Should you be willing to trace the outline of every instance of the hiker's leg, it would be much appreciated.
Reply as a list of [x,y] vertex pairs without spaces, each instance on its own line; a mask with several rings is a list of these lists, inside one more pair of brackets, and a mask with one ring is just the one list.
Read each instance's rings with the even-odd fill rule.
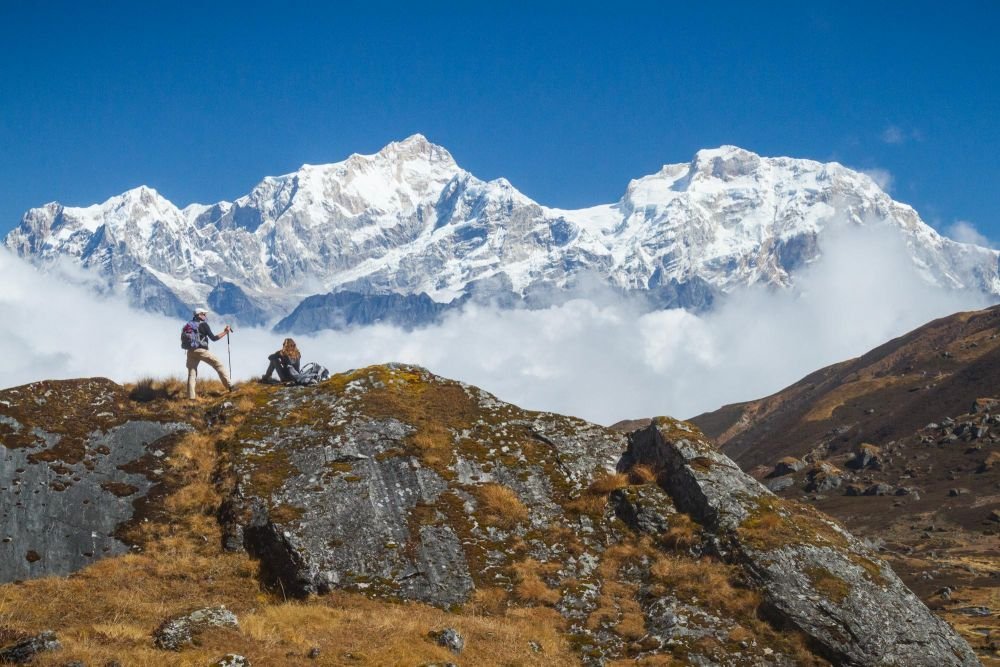
[[203,353],[200,358],[214,368],[218,374],[220,379],[227,390],[233,387],[225,366],[218,357],[217,357],[208,350],[198,350]]
[[196,350],[189,350],[187,354],[187,359],[186,366],[188,371],[187,390],[188,399],[196,399],[197,368],[199,360],[197,353],[195,354]]
[[263,380],[268,381],[272,379],[273,374],[277,368],[276,364],[274,360],[270,360],[268,368],[264,375],[262,377]]

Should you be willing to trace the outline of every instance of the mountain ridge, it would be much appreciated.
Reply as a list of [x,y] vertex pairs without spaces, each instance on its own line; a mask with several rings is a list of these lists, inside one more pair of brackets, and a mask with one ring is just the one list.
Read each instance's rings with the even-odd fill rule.
[[[376,294],[428,295],[440,304],[471,296],[517,302],[539,293],[558,294],[594,275],[610,288],[649,294],[657,307],[709,307],[713,296],[755,283],[790,288],[796,272],[821,256],[822,240],[831,228],[873,226],[890,228],[906,246],[916,270],[929,282],[946,289],[970,289],[1000,295],[999,251],[953,242],[928,227],[911,207],[894,201],[867,176],[837,164],[790,158],[766,158],[732,145],[698,151],[690,162],[664,165],[658,172],[629,181],[619,201],[577,210],[551,208],[529,199],[503,178],[484,182],[459,166],[448,151],[417,134],[368,155],[353,154],[339,163],[303,166],[293,173],[265,178],[246,195],[231,202],[187,205],[182,210],[145,185],[89,207],[75,208],[52,203],[29,210],[3,243],[20,256],[42,266],[62,257],[97,272],[109,289],[127,292],[134,305],[173,315],[205,301],[222,282],[235,286],[255,310],[253,322],[277,320],[309,296],[346,291]],[[247,313],[243,305],[221,303],[238,317]]]

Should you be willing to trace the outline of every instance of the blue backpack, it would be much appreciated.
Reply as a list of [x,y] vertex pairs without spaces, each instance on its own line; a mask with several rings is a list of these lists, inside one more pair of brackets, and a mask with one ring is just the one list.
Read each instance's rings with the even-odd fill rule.
[[182,349],[187,350],[200,349],[202,345],[199,329],[200,322],[196,320],[188,321],[183,327],[181,334],[181,345]]

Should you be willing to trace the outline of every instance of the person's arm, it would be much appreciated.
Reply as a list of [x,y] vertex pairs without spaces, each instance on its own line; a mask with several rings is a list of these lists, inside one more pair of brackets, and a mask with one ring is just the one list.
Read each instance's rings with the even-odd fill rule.
[[201,323],[201,327],[205,328],[200,331],[205,334],[214,341],[217,341],[226,336],[231,330],[228,324],[225,326],[224,330],[217,335],[213,334],[210,325],[206,322]]

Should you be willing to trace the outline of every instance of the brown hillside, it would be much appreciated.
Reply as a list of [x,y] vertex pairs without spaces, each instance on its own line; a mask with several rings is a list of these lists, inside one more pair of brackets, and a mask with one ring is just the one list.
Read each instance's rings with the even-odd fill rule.
[[692,418],[737,463],[783,497],[802,499],[843,521],[852,531],[878,545],[907,584],[977,645],[986,664],[1000,663],[1000,440],[1000,307],[941,318],[855,359],[824,368],[772,396],[724,408]]

